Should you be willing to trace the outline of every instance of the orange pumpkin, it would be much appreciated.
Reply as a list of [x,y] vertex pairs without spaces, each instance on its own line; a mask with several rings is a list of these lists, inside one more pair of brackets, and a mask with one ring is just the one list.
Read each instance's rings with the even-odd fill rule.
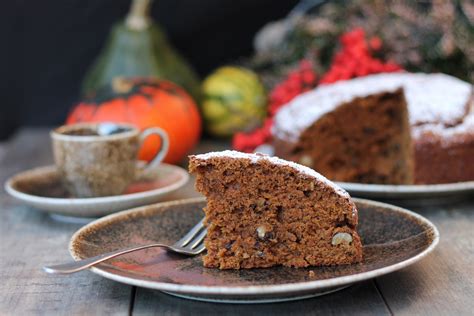
[[[150,78],[116,78],[111,84],[88,97],[74,108],[68,117],[66,123],[71,124],[81,122],[124,122],[133,124],[142,130],[149,127],[160,127],[168,133],[170,144],[168,153],[164,161],[170,163],[177,163],[191,150],[198,141],[201,131],[201,121],[197,106],[191,97],[181,88],[175,84],[167,81]],[[152,135],[145,142],[139,154],[139,158],[143,160],[149,160],[153,158],[160,145],[158,136]]]

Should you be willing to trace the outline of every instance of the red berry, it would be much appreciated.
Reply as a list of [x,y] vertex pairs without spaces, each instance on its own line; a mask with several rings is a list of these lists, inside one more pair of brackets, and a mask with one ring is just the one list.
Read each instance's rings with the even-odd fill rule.
[[378,37],[372,37],[369,41],[369,45],[372,50],[376,51],[380,50],[382,46],[382,42],[380,38]]
[[302,76],[303,82],[309,84],[314,83],[316,80],[316,74],[310,71],[307,71],[302,74]]

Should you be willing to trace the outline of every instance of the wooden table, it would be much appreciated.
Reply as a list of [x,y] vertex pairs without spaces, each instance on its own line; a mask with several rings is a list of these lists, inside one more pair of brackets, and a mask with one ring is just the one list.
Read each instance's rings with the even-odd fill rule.
[[[474,315],[474,200],[442,207],[428,207],[416,210],[437,224],[441,234],[441,241],[436,251],[420,262],[400,271],[369,281],[363,282],[336,293],[317,298],[289,303],[254,305],[227,305],[197,302],[172,297],[159,292],[125,285],[102,278],[87,271],[68,276],[48,275],[41,270],[42,266],[70,260],[67,248],[69,238],[82,224],[58,222],[46,214],[25,206],[0,191],[0,315],[18,315],[41,314],[47,315],[136,314],[226,314],[230,315],[285,314],[323,314],[343,315],[347,314],[400,315]],[[24,169],[52,163],[48,131],[44,129],[25,129],[20,131],[8,142],[0,145],[0,179],[2,183],[10,176]],[[214,148],[222,149],[226,144],[205,142],[198,149],[199,153]],[[192,183],[186,190],[192,190]]]

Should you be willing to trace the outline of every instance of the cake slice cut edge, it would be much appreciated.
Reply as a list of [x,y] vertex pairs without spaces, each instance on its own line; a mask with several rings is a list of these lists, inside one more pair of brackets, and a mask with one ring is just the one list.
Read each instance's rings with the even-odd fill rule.
[[[413,184],[413,149],[411,141],[407,105],[402,88],[394,91],[380,93],[352,99],[348,102],[339,104],[332,110],[318,118],[300,134],[298,141],[294,142],[288,142],[275,136],[274,141],[276,154],[290,160],[297,161],[314,169],[335,181],[362,183],[393,184]],[[286,121],[280,117],[286,113],[279,114],[277,122]],[[285,119],[291,121],[289,117]]]
[[205,221],[208,231],[205,241],[207,253],[203,258],[203,265],[210,268],[231,269],[263,268],[279,265],[294,267],[350,264],[362,261],[362,247],[360,238],[356,230],[358,221],[357,209],[348,193],[310,168],[274,157],[258,154],[247,154],[234,151],[219,152],[190,156],[189,170],[196,175],[196,189],[206,196]]

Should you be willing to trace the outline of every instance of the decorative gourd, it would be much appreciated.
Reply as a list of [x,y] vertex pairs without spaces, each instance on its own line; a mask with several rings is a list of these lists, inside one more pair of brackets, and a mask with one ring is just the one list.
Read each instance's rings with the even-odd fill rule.
[[196,74],[186,61],[177,53],[167,40],[165,35],[157,24],[153,22],[149,14],[151,0],[133,0],[130,12],[125,20],[114,26],[104,48],[91,68],[87,73],[83,83],[82,92],[86,95],[103,86],[110,83],[117,76],[131,77],[135,76],[154,77],[169,80],[181,86],[192,95],[198,103],[200,99],[200,83]]
[[[142,129],[155,126],[162,128],[168,133],[170,144],[168,153],[164,161],[170,163],[177,163],[188,153],[199,140],[201,129],[201,121],[197,107],[194,101],[183,89],[171,82],[150,78],[116,78],[111,84],[102,88],[95,94],[87,98],[76,106],[67,118],[67,124],[82,122],[124,122],[131,123]],[[150,136],[146,141],[139,154],[139,158],[143,160],[149,160],[154,156],[160,145],[158,137]]]
[[202,112],[205,123],[205,127],[208,132],[215,136],[226,137],[231,136],[235,133],[241,131],[249,131],[262,124],[262,122],[266,114],[266,95],[265,90],[257,75],[252,71],[241,67],[225,66],[218,69],[206,78],[203,84],[203,91],[204,95],[202,103]]

